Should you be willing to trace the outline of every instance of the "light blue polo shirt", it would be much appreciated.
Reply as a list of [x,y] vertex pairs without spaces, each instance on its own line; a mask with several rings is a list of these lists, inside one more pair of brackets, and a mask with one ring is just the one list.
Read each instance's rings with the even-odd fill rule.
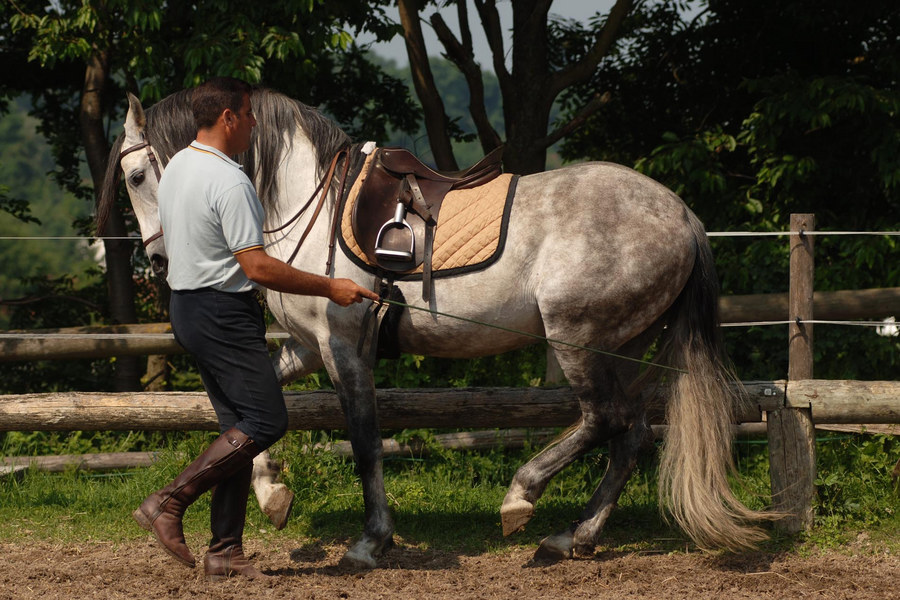
[[262,225],[264,213],[254,187],[240,165],[215,148],[194,142],[171,158],[159,183],[158,208],[165,246],[169,259],[167,280],[172,290],[188,290],[210,287],[227,292],[244,292],[259,287],[247,278],[233,254],[263,245]]

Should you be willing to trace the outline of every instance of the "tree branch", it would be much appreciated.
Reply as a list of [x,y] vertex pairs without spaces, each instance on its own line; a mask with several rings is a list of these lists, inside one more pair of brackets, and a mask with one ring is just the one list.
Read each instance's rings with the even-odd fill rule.
[[500,18],[494,0],[475,0],[475,5],[480,17],[492,55],[494,69],[502,90],[508,90],[511,78],[505,64],[505,55]]
[[[474,59],[474,55],[468,26],[462,27],[462,35],[467,44],[460,43],[449,29],[439,13],[434,13],[430,19],[431,23],[439,39],[446,51],[445,56],[455,64],[465,78],[469,89],[469,110],[476,128],[483,151],[487,153],[501,144],[500,136],[491,125],[486,112],[484,97],[484,88],[481,69]],[[460,13],[460,20],[466,15]]]
[[618,36],[619,29],[634,5],[634,0],[616,0],[604,25],[594,44],[582,60],[556,73],[550,80],[550,90],[554,98],[563,90],[577,83],[587,80],[594,72],[598,64],[607,54]]
[[608,91],[602,94],[598,93],[594,95],[589,103],[572,119],[567,123],[557,129],[547,136],[535,142],[545,148],[548,148],[561,139],[580,127],[596,112],[611,99],[611,95]]

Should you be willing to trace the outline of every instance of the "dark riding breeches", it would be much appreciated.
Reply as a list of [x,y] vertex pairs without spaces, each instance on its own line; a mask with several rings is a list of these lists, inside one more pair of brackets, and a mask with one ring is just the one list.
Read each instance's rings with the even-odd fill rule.
[[170,317],[176,341],[195,357],[207,393],[218,418],[221,432],[235,426],[248,436],[262,449],[268,448],[286,433],[288,419],[283,394],[270,359],[266,343],[262,309],[253,292],[225,293],[207,287],[196,290],[172,291],[170,307]]

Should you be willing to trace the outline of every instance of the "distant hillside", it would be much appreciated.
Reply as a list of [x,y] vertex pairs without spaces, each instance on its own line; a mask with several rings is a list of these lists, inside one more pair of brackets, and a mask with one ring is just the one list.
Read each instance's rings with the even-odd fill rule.
[[[77,235],[72,224],[76,218],[90,216],[92,209],[90,203],[76,198],[62,190],[48,174],[54,166],[51,150],[37,130],[38,121],[28,115],[25,102],[21,100],[10,104],[10,112],[0,118],[0,186],[7,188],[6,195],[11,198],[25,200],[30,204],[32,216],[40,220],[40,224],[24,223],[5,212],[0,212],[0,237],[63,236]],[[21,282],[25,278],[56,278],[67,275],[75,278],[77,282],[86,280],[86,269],[94,265],[85,242],[64,240],[14,240],[0,239],[0,260],[3,266],[0,272],[0,300],[7,301],[28,294],[28,287]],[[4,325],[4,310],[0,306],[0,325]]]

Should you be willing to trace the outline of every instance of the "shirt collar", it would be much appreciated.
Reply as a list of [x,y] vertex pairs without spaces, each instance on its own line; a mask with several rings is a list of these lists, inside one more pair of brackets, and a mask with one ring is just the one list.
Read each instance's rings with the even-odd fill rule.
[[215,147],[206,145],[195,140],[191,142],[190,147],[201,152],[212,154],[228,163],[229,164],[239,169],[243,170],[243,166],[230,158]]

